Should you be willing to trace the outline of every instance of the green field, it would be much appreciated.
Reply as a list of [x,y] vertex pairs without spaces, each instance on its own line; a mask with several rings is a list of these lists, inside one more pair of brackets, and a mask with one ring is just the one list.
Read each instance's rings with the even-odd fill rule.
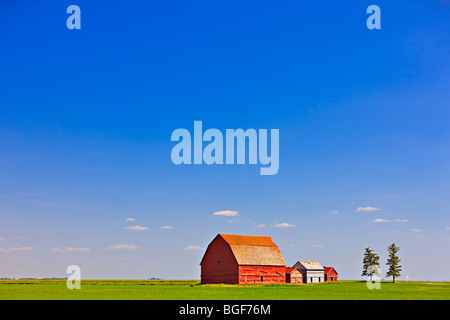
[[390,282],[381,282],[381,289],[368,290],[364,281],[340,281],[336,283],[328,283],[293,285],[288,284],[278,285],[200,285],[199,281],[189,280],[81,280],[81,289],[68,290],[65,280],[0,280],[0,300],[68,300],[72,299],[81,300],[311,300],[403,300],[450,300],[450,282],[398,282],[394,284]]

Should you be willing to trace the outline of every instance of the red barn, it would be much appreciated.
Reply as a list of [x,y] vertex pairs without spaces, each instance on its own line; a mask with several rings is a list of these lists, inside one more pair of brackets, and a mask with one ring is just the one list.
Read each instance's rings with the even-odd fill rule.
[[324,281],[332,281],[337,282],[338,278],[338,275],[336,271],[333,267],[324,267]]
[[210,283],[245,284],[268,283],[285,283],[285,268],[286,264],[277,245],[267,236],[253,236],[222,234],[218,234],[209,245],[201,261],[201,283],[205,284]]
[[286,267],[286,283],[294,283],[299,284],[303,283],[303,275],[301,271],[297,268],[295,267]]

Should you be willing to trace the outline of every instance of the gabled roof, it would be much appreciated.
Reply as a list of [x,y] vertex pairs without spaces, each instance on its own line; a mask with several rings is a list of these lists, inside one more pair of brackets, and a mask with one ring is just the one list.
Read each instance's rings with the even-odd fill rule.
[[324,269],[320,264],[319,262],[315,261],[297,261],[297,263],[293,266],[297,266],[300,270],[299,266],[302,266],[304,269],[309,270],[324,270]]
[[256,265],[279,266],[287,266],[277,245],[272,240],[270,236],[253,236],[241,235],[219,234],[215,237],[220,237],[229,245],[238,265]]
[[334,272],[336,274],[338,274],[336,270],[332,267],[324,267],[324,273],[329,274],[327,273]]
[[286,267],[286,274],[290,274],[291,273],[295,270],[299,271],[301,274],[301,272],[298,268],[294,267]]

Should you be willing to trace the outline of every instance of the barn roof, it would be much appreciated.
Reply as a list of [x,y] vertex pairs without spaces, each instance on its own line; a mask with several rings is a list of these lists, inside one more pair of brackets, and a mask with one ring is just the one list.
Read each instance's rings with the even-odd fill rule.
[[277,245],[272,240],[270,236],[249,236],[243,235],[217,234],[228,243],[239,265],[259,265],[282,266],[287,266]]
[[269,236],[249,236],[245,235],[225,234],[219,234],[228,244],[233,245],[243,245],[260,246],[277,247],[276,245]]

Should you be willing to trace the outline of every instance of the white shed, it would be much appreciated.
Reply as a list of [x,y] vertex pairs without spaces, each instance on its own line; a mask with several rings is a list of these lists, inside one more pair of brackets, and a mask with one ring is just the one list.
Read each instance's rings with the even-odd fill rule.
[[303,275],[303,279],[304,283],[313,283],[324,282],[324,267],[319,264],[319,262],[315,261],[297,261],[294,266],[295,267],[299,269],[302,273]]

